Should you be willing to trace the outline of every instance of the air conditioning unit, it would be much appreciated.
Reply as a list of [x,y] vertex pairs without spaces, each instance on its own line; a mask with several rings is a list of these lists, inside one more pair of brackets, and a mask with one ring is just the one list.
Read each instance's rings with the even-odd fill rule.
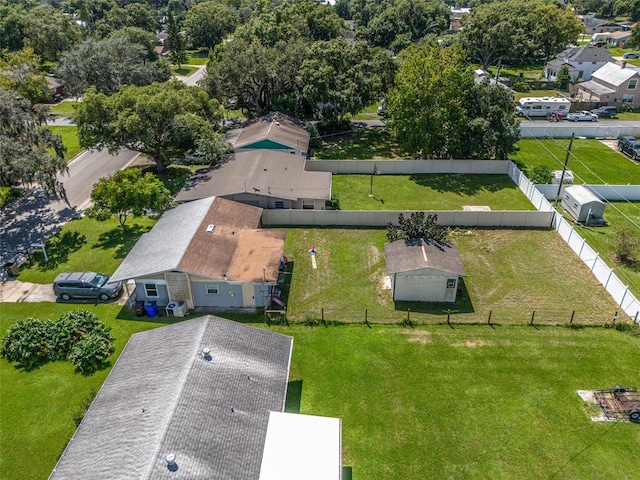
[[175,317],[183,317],[186,315],[187,307],[185,301],[170,301],[166,307],[167,315],[171,314]]
[[564,171],[564,178],[562,175],[562,170],[556,170],[552,172],[552,184],[560,184],[561,178],[563,184],[572,184],[574,181],[574,177],[572,171],[568,170]]

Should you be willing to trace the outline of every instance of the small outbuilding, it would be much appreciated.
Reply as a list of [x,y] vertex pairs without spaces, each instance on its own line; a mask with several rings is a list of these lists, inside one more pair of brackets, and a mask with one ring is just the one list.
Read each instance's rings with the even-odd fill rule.
[[600,199],[586,187],[581,185],[573,185],[565,188],[562,197],[561,204],[562,208],[574,218],[577,222],[583,222],[588,225],[591,224],[602,224],[605,206],[604,202]]
[[458,285],[461,277],[467,275],[456,246],[450,244],[433,242],[427,239],[420,238],[408,240],[399,240],[385,244],[385,254],[387,269],[390,278],[394,301],[451,302],[455,302]]
[[238,152],[264,149],[297,154],[306,156],[309,148],[310,134],[303,122],[293,117],[277,112],[272,113],[258,118],[246,124],[234,144],[234,151]]

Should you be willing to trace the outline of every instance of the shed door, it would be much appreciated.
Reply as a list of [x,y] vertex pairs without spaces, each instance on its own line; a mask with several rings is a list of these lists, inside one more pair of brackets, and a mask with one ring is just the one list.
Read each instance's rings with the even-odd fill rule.
[[242,284],[243,307],[256,307],[255,293],[255,289],[253,284]]

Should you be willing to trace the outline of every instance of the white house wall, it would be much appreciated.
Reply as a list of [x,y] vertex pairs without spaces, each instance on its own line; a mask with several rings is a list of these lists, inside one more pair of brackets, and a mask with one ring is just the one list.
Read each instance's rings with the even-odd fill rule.
[[[455,302],[458,281],[457,276],[453,274],[444,276],[435,274],[426,274],[417,272],[395,273],[395,279],[393,283],[395,301],[417,301],[440,302]],[[447,279],[456,279],[456,286],[452,288],[447,288]]]

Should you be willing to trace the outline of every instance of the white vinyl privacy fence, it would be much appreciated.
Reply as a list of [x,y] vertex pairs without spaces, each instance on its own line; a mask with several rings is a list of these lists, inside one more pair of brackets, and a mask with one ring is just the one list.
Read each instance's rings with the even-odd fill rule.
[[610,122],[579,122],[575,123],[566,121],[557,123],[547,122],[540,122],[520,124],[520,137],[541,139],[546,138],[570,138],[573,133],[576,137],[597,138],[603,138],[616,139],[622,136],[630,135],[636,137],[640,136],[640,125],[626,125],[614,124]]

